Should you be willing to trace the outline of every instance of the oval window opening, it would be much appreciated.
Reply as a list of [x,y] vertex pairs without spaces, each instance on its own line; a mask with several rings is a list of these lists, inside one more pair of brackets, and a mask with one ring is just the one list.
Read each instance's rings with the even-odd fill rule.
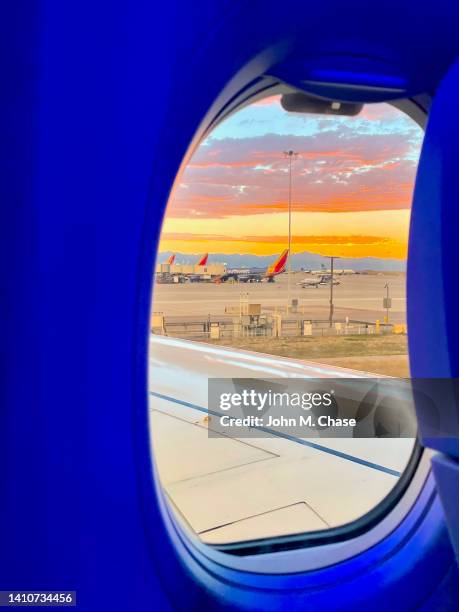
[[409,117],[389,104],[366,105],[354,116],[288,112],[275,95],[245,107],[223,122],[200,144],[176,184],[167,207],[156,265],[150,341],[150,414],[152,447],[163,489],[180,522],[210,545],[225,545],[304,534],[330,534],[346,525],[358,525],[393,495],[411,464],[416,446],[416,423],[410,395],[403,385],[409,374],[406,313],[406,260],[412,194],[423,132]]

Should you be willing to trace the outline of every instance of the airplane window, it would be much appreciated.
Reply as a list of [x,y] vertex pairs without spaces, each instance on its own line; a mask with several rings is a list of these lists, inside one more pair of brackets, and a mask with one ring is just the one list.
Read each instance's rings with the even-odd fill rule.
[[[156,265],[150,341],[150,417],[152,446],[163,488],[173,510],[187,528],[211,545],[329,531],[353,523],[375,510],[396,489],[413,459],[416,431],[411,402],[402,387],[409,374],[405,293],[407,248],[412,192],[423,132],[407,115],[389,104],[365,105],[356,116],[287,112],[276,95],[247,105],[224,121],[199,145],[175,186],[167,207]],[[270,413],[264,408],[277,395],[286,404]],[[294,422],[293,415],[307,417],[302,423]],[[222,426],[223,415],[233,424]]]

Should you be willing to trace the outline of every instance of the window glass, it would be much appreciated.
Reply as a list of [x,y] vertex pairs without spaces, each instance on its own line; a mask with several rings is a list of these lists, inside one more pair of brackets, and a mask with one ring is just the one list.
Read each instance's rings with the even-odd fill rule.
[[[415,443],[416,427],[409,399],[392,381],[409,377],[406,312],[406,261],[412,192],[423,132],[407,115],[387,104],[366,105],[357,116],[319,115],[286,112],[277,95],[246,106],[218,126],[199,146],[175,186],[167,208],[156,265],[150,341],[150,413],[152,446],[163,487],[173,509],[186,525],[207,543],[218,544],[325,530],[355,521],[375,508],[393,490],[408,465]],[[318,406],[297,406],[295,415],[314,416],[313,431],[296,426],[252,422],[246,426],[224,428],[220,422],[222,413],[230,417],[269,416],[259,401],[270,402],[275,392],[291,394],[273,418],[292,417],[293,394],[319,392]],[[258,398],[253,415],[244,402],[244,391]],[[220,399],[223,393],[233,406],[222,408]],[[319,416],[327,417],[326,425],[316,423]],[[344,426],[334,423],[339,419],[352,421]]]

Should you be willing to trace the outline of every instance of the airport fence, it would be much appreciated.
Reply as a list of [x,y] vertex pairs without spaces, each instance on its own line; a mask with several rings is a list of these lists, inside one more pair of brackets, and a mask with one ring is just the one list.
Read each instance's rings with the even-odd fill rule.
[[156,316],[156,326],[152,325],[153,333],[192,340],[214,339],[215,340],[236,338],[259,337],[315,337],[322,337],[348,335],[369,335],[374,334],[383,335],[395,333],[400,334],[406,333],[406,325],[396,325],[346,319],[333,321],[331,325],[329,320],[312,320],[299,317],[289,318],[277,315],[262,315],[256,316],[244,315],[230,319],[226,318],[219,319],[209,318],[186,320],[177,320]]

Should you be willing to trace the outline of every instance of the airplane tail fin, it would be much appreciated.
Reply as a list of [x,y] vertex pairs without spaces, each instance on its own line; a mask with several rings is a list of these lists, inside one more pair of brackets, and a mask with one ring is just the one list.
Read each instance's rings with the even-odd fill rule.
[[197,265],[205,266],[207,263],[208,257],[208,253],[206,253],[198,260]]
[[167,260],[166,263],[170,265],[172,265],[174,263],[176,255],[175,254],[175,253],[171,255],[170,256]]
[[288,258],[289,254],[289,250],[285,249],[278,258],[272,265],[267,268],[266,273],[266,277],[272,277],[283,272],[284,272]]

